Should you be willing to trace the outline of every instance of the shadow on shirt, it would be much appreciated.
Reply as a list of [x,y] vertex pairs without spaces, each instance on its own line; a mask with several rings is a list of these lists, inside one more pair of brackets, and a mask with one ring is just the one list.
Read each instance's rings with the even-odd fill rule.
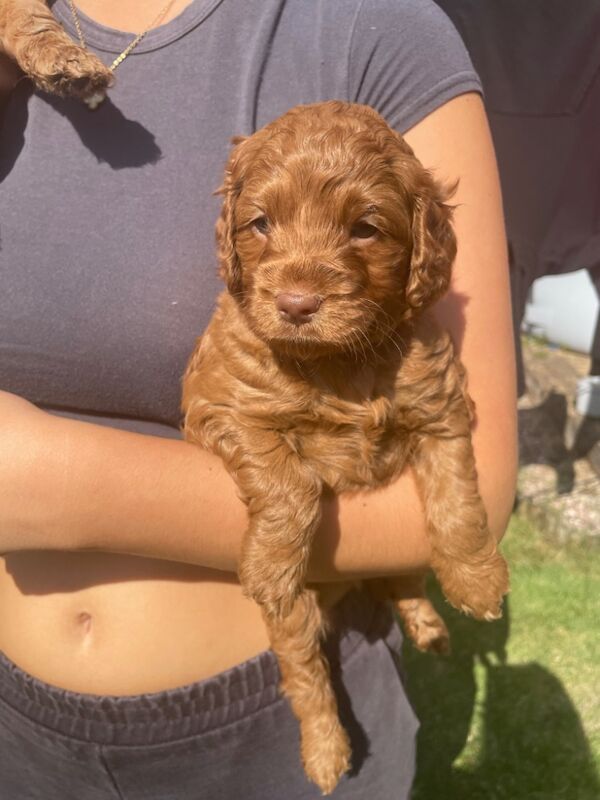
[[[134,168],[157,162],[162,154],[153,134],[137,121],[126,118],[108,96],[96,111],[90,111],[82,101],[70,98],[61,98],[38,92],[37,97],[70,122],[77,133],[84,147],[90,151],[100,163],[107,163],[112,169]],[[19,157],[25,141],[25,134],[29,117],[29,103],[34,91],[31,81],[22,78],[16,86],[4,111],[3,118],[0,155],[0,182],[10,173]]]

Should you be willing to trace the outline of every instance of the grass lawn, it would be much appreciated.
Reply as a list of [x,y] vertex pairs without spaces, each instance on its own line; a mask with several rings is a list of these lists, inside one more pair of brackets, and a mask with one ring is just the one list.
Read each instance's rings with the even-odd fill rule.
[[413,799],[423,800],[600,800],[600,547],[589,540],[560,543],[549,540],[529,524],[515,517],[502,546],[510,565],[512,588],[502,621],[481,624],[456,613],[442,598],[436,585],[430,586],[432,595],[451,632],[453,653],[448,657],[436,657],[419,653],[405,644],[405,661],[409,694],[422,724],[418,742],[418,770]]

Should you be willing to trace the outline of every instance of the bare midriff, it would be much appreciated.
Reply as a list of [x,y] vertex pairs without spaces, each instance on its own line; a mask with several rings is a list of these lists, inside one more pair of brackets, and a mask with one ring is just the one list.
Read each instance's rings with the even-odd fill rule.
[[233,576],[209,571],[195,566],[122,555],[97,553],[23,552],[0,558],[0,650],[21,669],[50,684],[78,692],[108,695],[125,695],[159,691],[207,678],[247,659],[269,646],[258,606],[242,596],[241,588]]

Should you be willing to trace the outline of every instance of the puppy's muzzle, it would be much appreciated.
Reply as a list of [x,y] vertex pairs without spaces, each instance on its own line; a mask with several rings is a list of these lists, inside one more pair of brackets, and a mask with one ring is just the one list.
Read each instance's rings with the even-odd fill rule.
[[321,298],[316,295],[308,295],[288,293],[280,293],[275,300],[276,307],[282,319],[298,326],[310,322],[319,309],[321,304]]

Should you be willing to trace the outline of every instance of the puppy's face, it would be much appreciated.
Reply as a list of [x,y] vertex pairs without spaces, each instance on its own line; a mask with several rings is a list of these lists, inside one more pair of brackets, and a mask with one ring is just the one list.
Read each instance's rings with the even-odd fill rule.
[[223,190],[225,198],[217,230],[222,274],[254,332],[274,349],[299,358],[345,351],[364,353],[388,337],[401,320],[408,320],[443,294],[448,285],[455,247],[445,193],[422,167],[402,139],[370,108],[336,102],[296,108],[249,138],[239,142],[231,154]]

